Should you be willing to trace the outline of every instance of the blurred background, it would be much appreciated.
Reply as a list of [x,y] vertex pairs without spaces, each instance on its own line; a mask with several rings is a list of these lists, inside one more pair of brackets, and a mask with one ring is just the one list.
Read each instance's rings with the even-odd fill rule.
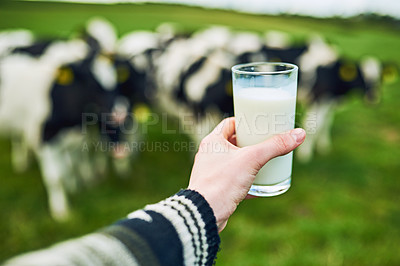
[[[0,223],[0,261],[23,252],[44,247],[56,242],[91,232],[123,217],[131,211],[161,200],[186,187],[198,141],[218,120],[232,113],[229,67],[234,64],[249,60],[290,61],[299,65],[300,70],[296,125],[307,128],[309,141],[303,150],[296,153],[293,167],[292,188],[280,197],[247,200],[240,205],[221,234],[222,242],[216,265],[400,265],[400,223],[400,114],[397,110],[400,102],[400,82],[398,78],[400,62],[400,7],[396,1],[351,1],[319,2],[310,0],[300,6],[298,1],[246,1],[246,8],[238,1],[191,2],[189,7],[182,0],[165,3],[125,3],[115,4],[21,1],[1,1],[0,6],[0,208],[2,212]],[[202,69],[213,69],[212,73],[202,75]]]

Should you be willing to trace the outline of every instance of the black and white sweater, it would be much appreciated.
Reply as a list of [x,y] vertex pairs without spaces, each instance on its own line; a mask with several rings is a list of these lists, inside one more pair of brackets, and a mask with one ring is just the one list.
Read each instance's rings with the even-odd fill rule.
[[127,219],[121,220],[97,232],[82,237],[57,244],[46,249],[25,254],[10,260],[4,265],[38,265],[42,266],[49,265],[53,266],[60,265],[113,265],[117,266],[128,265],[213,265],[219,246],[220,240],[213,211],[207,202],[199,193],[189,190],[182,190],[175,195],[156,204],[148,205],[143,209],[130,213]]

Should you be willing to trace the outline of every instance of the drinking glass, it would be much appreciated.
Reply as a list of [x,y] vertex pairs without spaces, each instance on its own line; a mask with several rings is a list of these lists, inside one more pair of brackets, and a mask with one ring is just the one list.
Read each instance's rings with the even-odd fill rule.
[[[294,128],[296,102],[297,88],[297,80],[298,68],[295,64],[281,63],[257,62],[237,65],[232,67],[234,109],[236,121],[236,133],[237,145],[240,147],[257,144],[273,136]],[[291,185],[293,151],[288,154],[271,159],[266,165],[261,168],[249,192],[250,195],[265,197],[279,195],[287,191]]]

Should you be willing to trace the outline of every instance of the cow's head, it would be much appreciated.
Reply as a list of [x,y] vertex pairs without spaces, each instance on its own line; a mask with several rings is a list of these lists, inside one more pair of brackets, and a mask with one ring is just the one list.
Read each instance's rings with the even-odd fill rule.
[[380,62],[376,59],[370,57],[364,59],[359,62],[347,59],[341,59],[336,62],[333,67],[334,73],[336,73],[334,80],[336,80],[334,88],[330,93],[336,96],[342,96],[347,94],[351,91],[356,90],[360,91],[365,96],[365,100],[369,103],[377,103],[379,100],[379,90],[381,83],[382,68]]

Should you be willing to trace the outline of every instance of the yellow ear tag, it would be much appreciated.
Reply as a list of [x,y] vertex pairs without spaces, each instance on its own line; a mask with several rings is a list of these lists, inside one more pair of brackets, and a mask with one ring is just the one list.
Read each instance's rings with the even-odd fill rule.
[[56,83],[65,86],[67,86],[73,83],[74,77],[74,75],[72,69],[68,67],[62,67],[58,69],[56,75]]
[[357,77],[357,69],[355,65],[355,64],[350,63],[346,63],[346,64],[341,65],[339,69],[339,76],[342,81],[349,82],[354,81]]
[[393,65],[387,65],[389,66],[385,66],[382,72],[383,83],[384,82],[390,84],[391,84],[397,81],[399,74],[397,68]]
[[228,96],[233,96],[232,82],[230,79],[225,85],[225,91]]
[[118,66],[117,69],[117,80],[119,84],[123,83],[127,81],[130,75],[130,73],[128,67],[124,66]]
[[138,104],[137,104],[133,107],[133,111],[134,116],[137,120],[140,123],[142,123],[147,122],[151,114],[150,108],[146,104],[142,103]]

